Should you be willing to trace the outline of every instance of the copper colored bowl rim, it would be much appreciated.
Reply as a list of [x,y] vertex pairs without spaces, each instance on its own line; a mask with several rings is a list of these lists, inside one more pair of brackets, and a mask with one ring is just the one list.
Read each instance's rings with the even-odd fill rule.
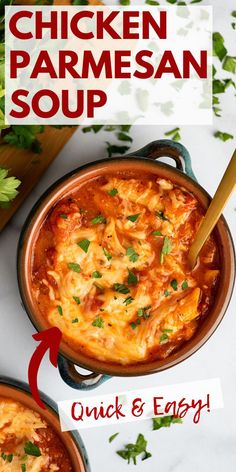
[[[60,354],[76,365],[97,373],[119,376],[133,376],[144,375],[164,370],[178,364],[189,357],[205,344],[219,325],[225,314],[232,295],[235,279],[235,251],[232,237],[225,219],[222,215],[215,229],[218,241],[218,248],[221,253],[221,275],[215,302],[211,311],[203,322],[200,328],[192,338],[173,354],[163,360],[125,365],[105,362],[84,355],[74,351],[65,343],[61,342]],[[162,174],[169,174],[171,180],[191,191],[206,209],[209,204],[211,197],[202,186],[187,175],[170,165],[150,160],[143,157],[124,157],[105,159],[89,163],[75,169],[58,180],[46,190],[36,203],[30,212],[23,227],[18,244],[17,269],[19,291],[26,311],[37,332],[50,326],[43,326],[37,318],[30,302],[30,291],[27,287],[30,275],[26,270],[26,252],[29,248],[28,240],[32,235],[33,229],[42,214],[46,215],[50,207],[50,203],[57,193],[62,193],[59,199],[63,197],[62,190],[65,186],[70,184],[84,176],[84,180],[90,179],[93,173],[99,175],[99,170],[112,166],[120,166],[124,169],[134,165],[133,169],[144,166],[150,173],[158,171]]]
[[40,397],[46,406],[46,410],[41,409],[36,403],[33,398],[28,385],[24,382],[5,376],[0,376],[0,397],[11,399],[17,401],[40,414],[50,427],[51,426],[56,432],[68,453],[72,464],[74,472],[91,472],[86,450],[80,435],[76,432],[62,432],[60,426],[60,422],[56,403],[44,393],[40,392]]

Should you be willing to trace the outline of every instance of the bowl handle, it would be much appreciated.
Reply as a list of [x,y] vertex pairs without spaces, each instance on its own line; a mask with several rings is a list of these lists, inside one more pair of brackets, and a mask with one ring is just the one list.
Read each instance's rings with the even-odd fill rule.
[[79,390],[90,390],[95,388],[101,385],[105,381],[112,377],[110,376],[91,372],[90,374],[84,375],[80,373],[76,370],[75,365],[70,361],[64,358],[61,354],[58,357],[58,366],[60,374],[64,382],[72,388]]
[[157,140],[150,143],[137,151],[130,153],[125,157],[142,157],[154,160],[164,157],[170,157],[175,161],[177,169],[185,173],[190,177],[196,181],[196,178],[192,169],[191,160],[190,154],[186,148],[181,144],[171,140],[161,139],[163,140]]

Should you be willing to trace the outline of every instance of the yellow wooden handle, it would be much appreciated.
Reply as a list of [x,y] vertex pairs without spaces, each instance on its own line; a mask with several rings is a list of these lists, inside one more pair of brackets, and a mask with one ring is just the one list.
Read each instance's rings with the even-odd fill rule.
[[211,203],[201,224],[194,241],[190,248],[188,258],[191,269],[193,269],[196,263],[198,255],[206,240],[212,231],[219,219],[228,200],[236,185],[236,150],[235,150],[228,166]]

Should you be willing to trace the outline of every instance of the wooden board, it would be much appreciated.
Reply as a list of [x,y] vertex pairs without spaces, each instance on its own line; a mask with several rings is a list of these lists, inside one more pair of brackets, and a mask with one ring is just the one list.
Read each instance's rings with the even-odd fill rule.
[[76,127],[67,127],[60,129],[56,129],[49,126],[45,126],[45,132],[37,136],[42,144],[43,153],[39,154],[35,154],[30,151],[19,149],[16,148],[7,144],[0,145],[0,167],[10,169],[9,175],[13,175],[21,180],[22,183],[19,188],[19,193],[8,209],[0,209],[0,232],[4,227],[37,183],[45,171],[56,157],[59,152],[77,129]]

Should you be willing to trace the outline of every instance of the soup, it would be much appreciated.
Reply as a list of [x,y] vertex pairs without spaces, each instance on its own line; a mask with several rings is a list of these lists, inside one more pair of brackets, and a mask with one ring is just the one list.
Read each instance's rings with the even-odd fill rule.
[[0,472],[54,472],[58,471],[63,472],[72,472],[73,470],[68,453],[56,433],[45,421],[38,413],[26,407],[22,404],[11,400],[4,397],[0,397]]
[[200,255],[197,267],[191,273],[187,262],[188,251],[204,215],[203,209],[192,193],[168,180],[150,174],[126,173],[119,172],[89,180],[72,193],[61,200],[52,208],[42,226],[34,248],[34,257],[31,276],[33,293],[42,317],[52,326],[56,326],[62,331],[63,341],[76,351],[105,362],[128,365],[166,358],[192,337],[211,308],[219,276],[219,264],[216,241],[212,235],[207,241]]

